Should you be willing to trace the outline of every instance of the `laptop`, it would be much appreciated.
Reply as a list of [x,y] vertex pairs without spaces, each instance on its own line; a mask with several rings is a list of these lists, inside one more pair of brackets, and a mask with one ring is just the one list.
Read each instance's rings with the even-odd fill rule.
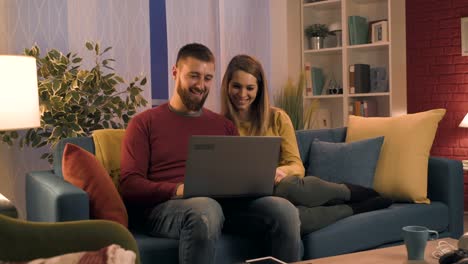
[[252,197],[268,196],[273,194],[275,172],[279,161],[281,138],[273,136],[269,137],[265,136],[258,137],[252,136],[191,136],[189,143],[188,158],[186,164],[186,170],[184,186],[184,198],[196,197],[199,196],[217,198]]

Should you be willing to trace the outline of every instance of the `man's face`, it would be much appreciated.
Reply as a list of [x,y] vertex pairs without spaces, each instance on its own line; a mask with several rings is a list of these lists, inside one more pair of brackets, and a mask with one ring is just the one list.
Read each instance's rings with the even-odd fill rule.
[[189,57],[180,61],[173,70],[173,75],[175,79],[176,90],[186,108],[190,111],[198,111],[202,108],[211,88],[213,84],[214,73],[215,67],[213,62],[206,62],[190,57]]

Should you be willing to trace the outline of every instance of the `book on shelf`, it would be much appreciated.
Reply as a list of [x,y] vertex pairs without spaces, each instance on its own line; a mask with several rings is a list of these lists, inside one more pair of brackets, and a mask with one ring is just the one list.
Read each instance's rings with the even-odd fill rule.
[[349,41],[350,45],[364,44],[368,43],[368,27],[367,18],[359,16],[350,16],[348,17],[348,21]]
[[376,101],[372,100],[356,100],[350,104],[348,110],[349,108],[349,114],[356,115],[356,116],[369,117],[377,116],[377,105]]
[[312,96],[312,85],[311,72],[311,68],[310,63],[305,63],[305,87],[304,94],[307,98],[307,96]]
[[324,77],[322,69],[317,67],[312,67],[311,69],[311,73],[312,87],[313,95],[322,95],[322,92],[324,84]]
[[370,92],[370,65],[366,64],[354,64],[349,66],[349,92],[350,94],[361,93],[366,93]]

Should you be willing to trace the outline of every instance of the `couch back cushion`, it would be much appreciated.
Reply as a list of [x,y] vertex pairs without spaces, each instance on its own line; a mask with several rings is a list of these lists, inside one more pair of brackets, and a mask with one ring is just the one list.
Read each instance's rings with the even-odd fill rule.
[[327,181],[337,183],[349,183],[363,186],[369,188],[373,187],[375,171],[380,154],[381,147],[385,137],[378,137],[349,143],[341,142],[325,142],[315,139],[312,143],[309,158],[309,165],[306,171],[306,176],[313,175]]
[[308,164],[311,146],[312,142],[316,139],[327,142],[344,142],[346,137],[346,133],[347,129],[345,127],[341,128],[328,129],[310,130],[300,130],[296,131],[296,136],[298,144],[300,155],[306,169],[307,170],[309,164]]
[[379,136],[385,137],[375,175],[374,188],[381,194],[398,201],[412,201],[418,203],[430,203],[427,197],[428,167],[428,161],[430,152],[439,122],[443,117],[446,111],[445,109],[435,109],[429,111],[393,117],[373,117],[369,118],[354,116],[349,116],[346,142],[352,142]]
[[117,222],[127,227],[128,225],[128,215],[124,204],[108,173],[101,163],[96,159],[94,155],[76,145],[68,143],[65,147],[62,160],[63,168],[63,173],[64,179],[79,188],[84,190],[89,195],[90,209],[90,214],[91,218],[109,220]]
[[120,181],[120,171],[121,151],[121,147],[122,143],[125,133],[125,129],[101,129],[93,131],[92,136],[95,148],[95,154],[96,158],[104,167],[109,174],[113,182],[117,189],[119,189]]

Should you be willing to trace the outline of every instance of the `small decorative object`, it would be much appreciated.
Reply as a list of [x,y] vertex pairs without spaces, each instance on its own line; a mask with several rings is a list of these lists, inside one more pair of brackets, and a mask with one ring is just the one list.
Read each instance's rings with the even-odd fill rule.
[[341,47],[342,45],[342,32],[341,23],[339,22],[334,22],[336,23],[332,23],[329,27],[329,35],[331,36],[335,36],[333,37],[333,41],[334,43],[330,46],[333,47]]
[[309,43],[309,49],[320,49],[324,47],[324,39],[327,35],[328,37],[329,31],[327,25],[323,24],[313,24],[309,26],[304,30],[304,31]]
[[384,20],[382,21],[376,22],[371,24],[371,41],[372,43],[388,41],[388,21]]
[[[335,94],[341,94],[342,92],[342,91],[341,87],[338,84],[335,78],[333,73],[331,73],[331,75],[327,81],[326,87],[327,93],[328,94],[332,95]],[[341,89],[341,93],[340,90],[340,88]]]
[[[147,81],[145,77],[135,77],[127,84],[121,76],[117,75],[111,65],[114,60],[106,56],[111,47],[102,50],[97,43],[87,42],[85,47],[94,54],[94,64],[92,68],[86,69],[82,64],[82,58],[74,53],[64,54],[54,48],[41,56],[39,47],[35,46],[24,51],[25,55],[35,57],[37,64],[37,84],[39,97],[40,121],[40,127],[28,130],[20,135],[17,131],[0,131],[0,141],[12,146],[14,142],[18,138],[20,147],[25,145],[39,148],[47,145],[51,148],[40,157],[53,163],[52,149],[61,139],[69,137],[79,137],[90,136],[93,130],[108,128],[124,128],[140,106],[145,106],[147,102],[140,93],[144,90],[139,86],[144,86]],[[122,86],[122,91],[117,90],[117,86]],[[11,86],[12,89],[17,87]]]
[[388,92],[388,82],[387,71],[385,67],[373,67],[371,68],[370,69],[370,92]]

